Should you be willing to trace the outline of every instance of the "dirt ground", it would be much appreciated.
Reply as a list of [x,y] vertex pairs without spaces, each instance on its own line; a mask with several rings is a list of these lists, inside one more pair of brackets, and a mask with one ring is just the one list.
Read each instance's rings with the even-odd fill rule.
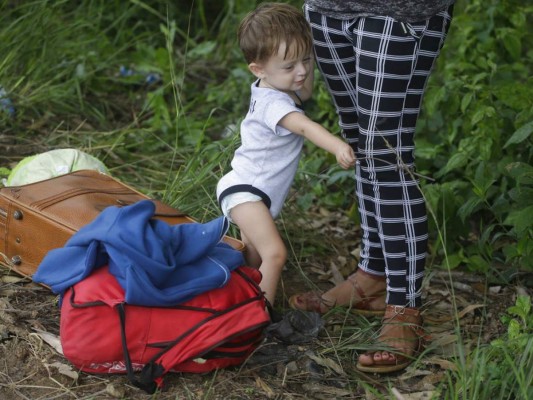
[[[373,399],[377,393],[392,389],[397,399],[428,399],[434,397],[445,380],[447,370],[455,368],[452,360],[460,340],[468,352],[479,342],[486,343],[500,336],[505,329],[500,320],[501,314],[514,303],[517,294],[524,293],[532,294],[531,289],[518,286],[490,286],[480,277],[454,270],[452,284],[446,272],[430,269],[424,289],[425,327],[430,335],[430,342],[421,361],[402,372],[383,376],[359,373],[354,367],[357,351],[346,351],[346,347],[357,343],[350,343],[350,332],[369,325],[378,327],[379,322],[337,310],[323,318],[324,327],[317,337],[304,344],[288,344],[270,337],[244,365],[205,374],[187,374],[173,373],[166,376],[164,390],[154,395],[150,395],[132,386],[125,375],[91,375],[74,369],[57,350],[60,316],[56,297],[48,289],[34,284],[2,267],[0,273],[0,398],[5,400],[18,399],[304,399]],[[301,263],[308,277],[324,289],[331,286],[333,282],[348,274],[355,264],[355,255],[336,250],[333,254]],[[356,242],[348,243],[349,222],[341,216],[322,215],[316,229],[325,237],[339,237],[347,242],[347,248],[356,248]],[[282,316],[289,312],[285,302],[288,295],[310,288],[295,267],[289,267],[284,275],[278,309]],[[453,310],[452,297],[455,299],[457,314]],[[335,345],[340,350],[337,354],[331,350]]]

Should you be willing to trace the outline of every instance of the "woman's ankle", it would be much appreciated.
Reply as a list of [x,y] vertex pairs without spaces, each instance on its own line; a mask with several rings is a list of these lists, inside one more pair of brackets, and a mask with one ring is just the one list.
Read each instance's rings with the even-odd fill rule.
[[385,309],[386,285],[386,281],[384,276],[382,277],[370,274],[360,269],[358,269],[355,273],[349,276],[345,281],[326,292],[321,296],[325,303],[340,306],[357,306],[360,302],[368,303],[370,309],[381,310]]

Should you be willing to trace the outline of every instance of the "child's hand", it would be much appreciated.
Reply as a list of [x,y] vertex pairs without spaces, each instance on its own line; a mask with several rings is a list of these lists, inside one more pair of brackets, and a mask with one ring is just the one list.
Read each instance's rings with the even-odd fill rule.
[[343,143],[337,150],[335,155],[338,163],[344,169],[348,169],[355,165],[356,159],[353,149],[347,143]]

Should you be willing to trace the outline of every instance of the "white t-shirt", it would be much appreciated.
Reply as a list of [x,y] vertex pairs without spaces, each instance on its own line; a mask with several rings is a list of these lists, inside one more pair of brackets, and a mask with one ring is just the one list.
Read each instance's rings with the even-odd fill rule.
[[221,178],[217,186],[217,196],[219,203],[226,195],[237,192],[247,191],[259,195],[270,208],[271,215],[275,218],[279,215],[295,176],[304,140],[303,136],[295,134],[278,125],[279,121],[290,112],[303,112],[288,94],[272,89],[258,87],[259,80],[251,85],[251,100],[249,110],[241,125],[240,133],[241,137],[241,145],[236,151],[231,164],[232,170]]

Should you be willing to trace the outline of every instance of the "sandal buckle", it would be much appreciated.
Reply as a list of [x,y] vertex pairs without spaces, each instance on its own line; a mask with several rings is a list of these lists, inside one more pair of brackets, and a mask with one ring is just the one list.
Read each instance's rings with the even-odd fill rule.
[[404,306],[402,306],[394,305],[393,312],[394,310],[395,315],[404,315],[406,307]]

